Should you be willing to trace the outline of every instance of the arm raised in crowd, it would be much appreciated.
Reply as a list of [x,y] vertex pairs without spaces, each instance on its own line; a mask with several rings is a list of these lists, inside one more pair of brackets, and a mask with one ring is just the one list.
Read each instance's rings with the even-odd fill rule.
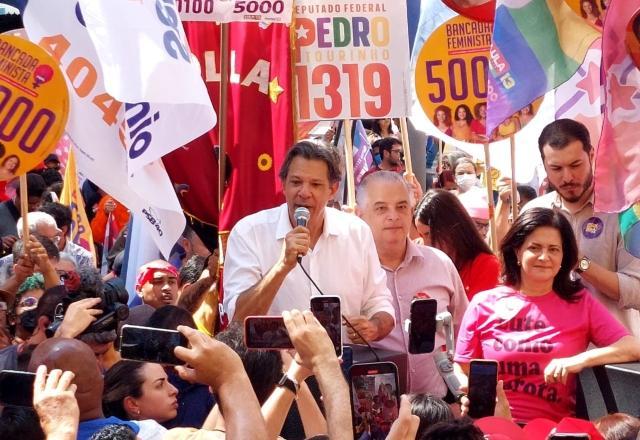
[[225,419],[226,435],[227,440],[240,439],[255,439],[259,440],[268,438],[267,431],[257,398],[239,356],[227,345],[211,338],[200,332],[185,326],[179,326],[178,330],[189,340],[190,348],[176,347],[175,352],[176,356],[187,363],[191,367],[181,366],[175,368],[184,380],[206,384],[212,387],[217,396],[220,407]]
[[40,423],[47,440],[75,440],[77,435],[80,413],[79,407],[75,397],[76,385],[72,383],[75,374],[69,371],[63,372],[57,369],[51,371],[47,377],[47,367],[41,364],[37,370],[34,385],[33,402],[35,410],[39,417]]
[[294,399],[296,399],[306,438],[327,433],[327,425],[323,415],[305,382],[306,378],[314,375],[311,371],[293,360],[287,351],[282,351],[283,363],[287,376],[299,384],[299,389],[297,394],[285,387],[276,387],[269,397],[262,406],[262,413],[266,423],[270,438],[276,439],[281,431]]
[[207,259],[207,264],[203,269],[198,280],[191,284],[184,286],[182,291],[178,300],[178,306],[183,308],[193,314],[202,306],[205,294],[215,294],[217,290],[217,286],[219,267],[219,252],[216,248],[211,255]]
[[345,380],[332,343],[326,331],[310,311],[301,312],[295,309],[290,312],[283,312],[283,317],[290,338],[297,352],[296,361],[306,368],[311,370],[317,379],[323,398],[326,414],[329,438],[333,440],[353,439],[350,398],[348,386]]

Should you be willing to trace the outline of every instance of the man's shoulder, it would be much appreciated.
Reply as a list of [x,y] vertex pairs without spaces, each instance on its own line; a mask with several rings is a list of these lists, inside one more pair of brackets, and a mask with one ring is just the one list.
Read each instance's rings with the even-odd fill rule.
[[264,227],[269,227],[269,225],[276,225],[280,216],[284,205],[281,205],[276,207],[259,211],[244,217],[237,222],[233,228],[233,230],[239,231],[243,231],[257,227],[263,226]]
[[326,217],[331,224],[332,231],[335,230],[340,235],[345,234],[351,236],[354,232],[361,231],[370,231],[370,229],[366,222],[356,215],[351,213],[344,212],[334,208],[327,207],[325,209]]
[[558,195],[556,191],[553,191],[548,193],[531,200],[522,208],[521,213],[529,209],[538,207],[545,208],[553,208],[556,203],[558,199]]
[[409,245],[411,247],[417,252],[421,254],[424,259],[430,264],[440,264],[447,267],[454,267],[453,263],[450,257],[445,253],[439,249],[421,244],[410,242]]

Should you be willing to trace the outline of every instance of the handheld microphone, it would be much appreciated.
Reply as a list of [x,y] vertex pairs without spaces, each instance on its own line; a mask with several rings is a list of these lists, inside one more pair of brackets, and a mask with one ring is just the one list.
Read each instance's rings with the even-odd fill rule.
[[[294,218],[296,222],[296,226],[301,226],[306,227],[310,216],[310,211],[305,207],[297,207],[294,212]],[[298,255],[297,259],[298,263],[301,263],[302,256]]]
[[301,226],[306,227],[310,216],[310,211],[305,207],[299,207],[295,209],[294,214],[294,218],[296,222],[296,226]]

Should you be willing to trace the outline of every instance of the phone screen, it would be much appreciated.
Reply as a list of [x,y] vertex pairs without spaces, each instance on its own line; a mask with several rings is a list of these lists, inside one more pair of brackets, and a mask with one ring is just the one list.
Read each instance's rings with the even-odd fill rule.
[[414,299],[411,304],[410,315],[411,322],[409,336],[409,352],[413,354],[431,353],[434,349],[435,343],[437,305],[436,299]]
[[123,325],[120,346],[120,351],[122,358],[132,360],[171,365],[182,365],[185,363],[174,355],[174,348],[178,346],[188,347],[188,341],[182,334],[177,331],[147,327]]
[[478,360],[472,360],[470,364],[469,383],[469,416],[473,418],[480,418],[494,415],[495,407],[497,379],[497,368],[498,366],[496,361]]
[[250,316],[245,319],[245,344],[248,348],[259,349],[294,349],[293,345],[290,339],[282,317],[266,316]]
[[339,296],[319,296],[311,298],[310,305],[311,311],[321,324],[326,330],[335,348],[337,356],[340,357],[342,353],[341,313],[340,300]]
[[33,391],[36,374],[34,373],[19,371],[5,370],[0,372],[0,405],[5,406],[14,406],[33,407]]
[[350,370],[350,378],[354,431],[354,435],[357,440],[366,432],[370,433],[372,438],[386,438],[393,422],[398,418],[399,404],[399,395],[397,375],[397,368],[393,363],[387,362],[365,364],[354,364]]

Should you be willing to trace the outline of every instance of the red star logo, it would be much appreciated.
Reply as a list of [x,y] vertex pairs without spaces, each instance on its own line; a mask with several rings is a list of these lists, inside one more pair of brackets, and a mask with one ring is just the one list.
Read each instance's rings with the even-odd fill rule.
[[613,75],[611,80],[609,93],[611,98],[611,103],[609,107],[612,112],[618,109],[629,110],[633,110],[637,107],[632,101],[637,90],[636,87],[619,83],[617,76]]
[[593,105],[597,99],[600,95],[600,68],[596,63],[590,62],[588,68],[588,70],[585,75],[576,85],[577,88],[583,90],[587,93],[590,105]]

